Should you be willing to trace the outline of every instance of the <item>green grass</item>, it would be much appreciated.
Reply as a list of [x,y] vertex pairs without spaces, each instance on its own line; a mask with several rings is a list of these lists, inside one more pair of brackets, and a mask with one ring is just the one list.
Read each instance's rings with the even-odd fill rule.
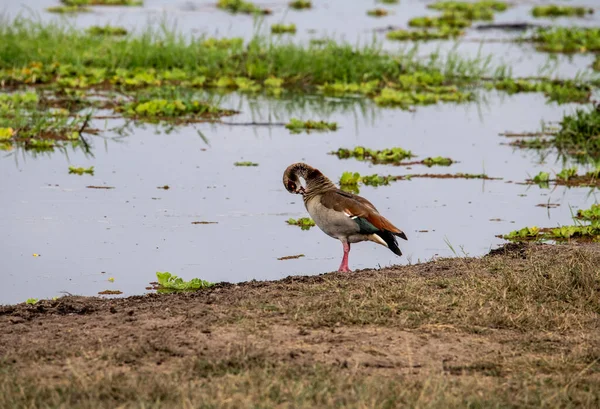
[[158,285],[158,291],[161,292],[186,291],[194,291],[207,288],[214,286],[214,284],[207,281],[196,278],[186,281],[179,277],[168,272],[157,272],[156,274]]
[[548,17],[552,18],[559,17],[584,17],[588,14],[593,14],[594,10],[590,8],[575,6],[553,5],[541,5],[533,7],[531,13],[535,18]]
[[354,158],[363,161],[370,161],[375,164],[380,163],[399,163],[414,156],[412,152],[401,148],[400,147],[388,148],[381,150],[374,150],[362,146],[358,146],[352,149],[340,148],[336,151],[331,153],[341,159]]
[[540,51],[559,53],[563,53],[596,52],[600,51],[600,28],[557,27],[551,28],[539,28],[532,37],[532,41],[536,42],[536,48]]
[[558,132],[552,139],[553,144],[560,149],[569,151],[576,154],[585,155],[596,157],[600,156],[600,107],[593,107],[588,109],[578,109],[572,114],[568,114],[564,116],[560,123],[560,128]]
[[271,26],[271,33],[276,34],[284,34],[286,33],[291,34],[295,34],[296,32],[296,25],[294,24],[287,24],[289,25],[281,24],[275,24]]
[[302,218],[296,219],[290,218],[285,222],[289,225],[293,225],[301,227],[302,230],[308,230],[316,225],[314,221],[310,218],[304,217]]
[[337,131],[338,127],[337,123],[333,122],[329,123],[324,121],[317,121],[311,120],[303,121],[299,119],[295,118],[291,118],[289,122],[284,126],[288,129],[293,133],[309,132],[314,131]]
[[183,71],[187,80],[200,76],[205,76],[208,82],[221,77],[244,77],[261,82],[273,77],[283,79],[285,86],[313,86],[340,81],[357,84],[374,80],[394,81],[400,75],[435,69],[447,76],[470,77],[490,73],[490,60],[483,58],[468,60],[452,55],[444,59],[434,53],[424,60],[409,52],[387,53],[381,50],[378,44],[356,47],[331,41],[319,46],[306,46],[287,43],[272,43],[263,38],[255,37],[245,45],[235,42],[228,48],[208,47],[204,38],[190,40],[171,31],[151,29],[135,37],[118,40],[90,35],[74,28],[52,23],[42,25],[26,20],[16,20],[0,25],[0,78],[7,83],[52,83],[61,70],[68,68],[80,75],[88,76],[92,69],[106,70],[104,77],[109,80],[119,70],[143,73],[149,70],[157,73],[178,70]]
[[127,30],[123,27],[106,25],[104,26],[91,26],[86,30],[89,34],[94,35],[122,36],[126,35],[128,34]]

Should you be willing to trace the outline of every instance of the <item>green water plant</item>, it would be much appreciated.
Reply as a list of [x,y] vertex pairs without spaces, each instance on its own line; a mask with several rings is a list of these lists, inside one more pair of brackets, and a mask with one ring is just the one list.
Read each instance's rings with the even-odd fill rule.
[[87,7],[80,6],[74,5],[76,6],[68,6],[62,5],[60,6],[54,6],[46,8],[46,11],[53,13],[62,14],[71,14],[87,12],[91,12],[91,9]]
[[194,278],[188,281],[185,281],[181,278],[168,272],[157,272],[156,275],[158,283],[158,288],[156,289],[160,292],[187,291],[193,291],[213,287],[215,284],[198,278]]
[[289,24],[287,25],[283,24],[275,24],[271,26],[271,33],[276,34],[295,34],[296,32],[296,25],[294,24]]
[[389,11],[385,9],[379,8],[375,8],[377,9],[372,9],[367,11],[367,15],[369,16],[376,17],[380,17],[387,16],[389,13]]
[[560,53],[596,52],[600,51],[600,28],[572,27],[565,27],[555,26],[557,27],[538,28],[530,40],[536,43],[536,48],[541,51]]
[[208,119],[216,118],[221,116],[232,115],[234,111],[222,109],[214,105],[209,102],[196,100],[184,97],[180,98],[151,98],[143,97],[138,100],[126,103],[119,108],[117,108],[127,116],[152,119],[171,118],[185,118],[194,117]]
[[553,144],[560,149],[569,151],[573,154],[581,156],[588,155],[594,157],[600,157],[600,106],[597,107],[576,109],[573,114],[566,114],[562,119],[560,123],[560,128],[556,135],[551,139]]
[[100,26],[94,25],[85,30],[90,34],[93,35],[117,36],[123,36],[128,34],[127,30],[123,27],[106,25],[104,26]]
[[593,83],[571,80],[551,80],[547,79],[537,80],[532,80],[506,78],[486,84],[487,88],[493,88],[512,94],[518,93],[537,92],[543,93],[549,101],[560,103],[584,103],[589,102],[594,87]]
[[338,127],[337,123],[333,122],[317,121],[311,120],[303,121],[299,119],[295,118],[291,118],[289,122],[284,126],[288,129],[293,133],[300,133],[304,131],[308,132],[315,131],[337,131]]
[[378,150],[370,149],[363,146],[358,146],[352,149],[340,148],[336,151],[331,153],[341,159],[354,158],[363,161],[367,160],[373,163],[400,163],[402,160],[410,158],[414,156],[412,152],[399,147],[389,148]]
[[377,174],[362,176],[357,172],[344,172],[340,178],[339,183],[341,187],[354,187],[359,185],[359,183],[370,186],[377,186],[388,185],[392,181],[396,179],[391,176],[382,176]]
[[390,31],[385,35],[387,39],[399,41],[417,41],[440,40],[455,38],[463,35],[464,31],[459,28],[443,26],[437,29],[415,30],[407,30],[401,29]]
[[505,1],[491,0],[481,0],[476,2],[458,1],[440,1],[433,3],[427,5],[427,8],[442,11],[468,12],[468,11],[476,9],[487,9],[499,12],[507,10],[509,6],[509,3]]
[[317,86],[317,88],[321,93],[329,95],[371,95],[375,93],[379,86],[379,80],[374,80],[367,82],[361,82],[360,84],[352,83],[335,82],[330,84],[331,83],[326,83],[323,85]]
[[593,14],[594,10],[590,8],[578,6],[556,5],[540,5],[533,7],[531,13],[535,18],[548,17],[552,18],[561,17],[584,17],[589,14]]
[[299,10],[312,8],[312,2],[308,0],[294,0],[290,2],[289,3],[289,7],[293,9]]
[[254,162],[246,161],[242,161],[244,162],[236,162],[235,161],[234,166],[241,167],[254,167],[259,166],[259,164]]
[[450,158],[446,157],[436,156],[438,157],[429,157],[425,158],[422,162],[427,166],[430,167],[435,165],[440,166],[449,166],[455,162]]
[[545,241],[549,240],[556,241],[574,240],[593,241],[600,241],[600,223],[598,223],[600,214],[600,206],[597,204],[593,204],[590,209],[583,209],[578,211],[575,218],[590,224],[583,224],[579,220],[578,224],[561,226],[556,228],[539,228],[535,226],[522,228],[522,229],[513,231],[503,236],[504,239],[514,241],[523,241],[530,240]]
[[61,0],[62,3],[68,6],[129,6],[143,6],[143,0]]
[[228,11],[232,13],[253,14],[269,14],[272,12],[268,9],[262,9],[253,3],[242,0],[218,0],[217,7]]
[[417,105],[429,105],[436,104],[440,102],[450,102],[459,103],[473,100],[474,94],[468,91],[460,91],[456,86],[443,86],[445,87],[433,88],[428,91],[405,91],[387,87],[381,90],[380,94],[374,97],[375,103],[382,106],[393,107],[398,107],[404,109],[410,109],[410,107]]
[[69,166],[69,174],[74,174],[81,175],[85,174],[94,175],[94,166],[92,166],[88,168],[81,167]]
[[36,298],[29,298],[24,302],[29,305],[33,305],[37,303],[40,300]]
[[290,218],[285,222],[289,225],[295,225],[301,227],[302,230],[309,230],[310,228],[315,226],[315,222],[310,218],[306,217],[304,217],[297,219]]
[[532,179],[533,182],[537,184],[541,187],[546,188],[549,186],[550,176],[551,175],[547,172],[540,171],[539,173],[535,175]]
[[539,227],[535,226],[525,227],[518,230],[513,231],[502,237],[508,240],[512,240],[514,241],[528,239],[535,239],[540,235],[540,231]]
[[401,1],[399,0],[377,0],[377,2],[384,4],[388,4],[390,5],[397,4]]
[[576,217],[589,222],[596,223],[600,222],[600,204],[594,204],[588,209],[578,209]]

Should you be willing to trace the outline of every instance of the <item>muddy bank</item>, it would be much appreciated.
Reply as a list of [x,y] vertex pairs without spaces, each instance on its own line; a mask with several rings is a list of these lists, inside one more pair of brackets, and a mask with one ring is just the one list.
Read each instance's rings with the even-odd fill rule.
[[66,297],[33,305],[20,304],[0,307],[0,407],[68,406],[73,407],[248,407],[260,402],[265,407],[392,407],[409,404],[433,407],[534,405],[596,407],[600,399],[600,253],[598,245],[562,246],[514,244],[481,258],[443,259],[417,265],[306,277],[290,277],[280,281],[225,284],[196,293],[140,296],[117,299]]

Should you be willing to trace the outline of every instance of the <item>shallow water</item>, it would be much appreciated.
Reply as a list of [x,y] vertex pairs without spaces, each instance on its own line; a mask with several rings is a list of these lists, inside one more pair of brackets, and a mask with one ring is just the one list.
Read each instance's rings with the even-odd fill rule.
[[[292,117],[337,121],[341,129],[336,132],[293,135],[282,126],[256,127],[204,124],[180,127],[170,134],[153,125],[133,128],[129,136],[116,140],[111,132],[91,137],[94,158],[80,151],[33,156],[21,151],[0,155],[0,227],[5,239],[0,249],[3,284],[0,288],[0,303],[18,303],[30,297],[43,298],[69,293],[91,295],[106,289],[122,290],[126,295],[143,293],[157,271],[168,271],[188,279],[196,276],[211,281],[236,281],[279,278],[295,274],[316,274],[337,269],[342,255],[341,244],[314,228],[306,232],[285,223],[285,219],[307,216],[300,197],[291,195],[281,186],[282,171],[293,162],[304,161],[316,167],[336,182],[344,171],[400,175],[414,173],[483,173],[503,180],[414,179],[376,188],[362,186],[360,194],[372,201],[386,217],[406,232],[410,241],[399,243],[405,255],[401,259],[386,249],[370,242],[353,245],[349,266],[356,269],[418,262],[444,256],[484,254],[504,241],[494,237],[526,225],[552,226],[571,223],[571,213],[596,201],[595,194],[588,189],[544,189],[516,184],[543,170],[560,170],[563,164],[550,154],[542,164],[538,153],[514,150],[499,133],[506,131],[538,131],[541,121],[556,121],[576,106],[547,104],[541,94],[504,95],[488,94],[485,103],[420,107],[414,113],[377,107],[370,101],[351,102],[316,97],[277,100],[260,97],[225,96],[220,106],[242,111],[224,122],[285,122]],[[92,15],[75,17],[76,24],[136,24],[158,9],[176,18],[183,29],[247,36],[252,30],[251,17],[230,15],[207,6],[190,14],[178,11],[183,3],[148,1],[143,9],[100,10]],[[377,149],[396,146],[412,150],[420,160],[428,156],[448,156],[460,162],[449,167],[393,167],[338,159],[326,152],[358,144]],[[289,12],[286,21],[310,21],[310,27],[348,37],[347,25],[332,26],[330,18],[337,10],[357,18],[353,26],[369,29],[390,23],[385,19],[362,18],[369,5],[337,1],[308,12]],[[546,56],[515,45],[497,44],[485,50],[501,54],[502,47],[532,72]],[[68,175],[68,166],[95,166],[95,176]],[[406,22],[410,9],[403,2],[393,20]],[[258,161],[258,168],[234,167],[234,161]],[[584,70],[587,57],[577,57],[568,66]],[[56,2],[28,1],[37,11]],[[305,253],[304,258],[279,262],[278,257]],[[87,189],[88,184],[112,186],[113,190]],[[273,6],[276,12],[268,21],[279,21],[284,12]],[[561,205],[550,210],[536,205],[549,202]],[[405,2],[420,7],[414,15],[422,15],[422,3]],[[210,221],[218,224],[192,225],[193,221]],[[104,129],[104,121],[93,125]],[[156,188],[168,184],[169,190]]]

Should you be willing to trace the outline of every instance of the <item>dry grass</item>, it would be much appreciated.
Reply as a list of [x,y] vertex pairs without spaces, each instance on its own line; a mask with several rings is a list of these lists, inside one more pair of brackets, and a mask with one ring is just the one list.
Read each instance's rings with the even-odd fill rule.
[[444,259],[424,264],[348,274],[333,273],[315,277],[293,277],[277,282],[252,282],[239,285],[223,285],[199,293],[138,297],[110,300],[70,297],[54,302],[44,301],[35,306],[0,307],[0,407],[153,408],[313,408],[330,407],[349,408],[560,407],[599,407],[600,401],[600,253],[597,246],[514,246],[501,254],[479,258]]

